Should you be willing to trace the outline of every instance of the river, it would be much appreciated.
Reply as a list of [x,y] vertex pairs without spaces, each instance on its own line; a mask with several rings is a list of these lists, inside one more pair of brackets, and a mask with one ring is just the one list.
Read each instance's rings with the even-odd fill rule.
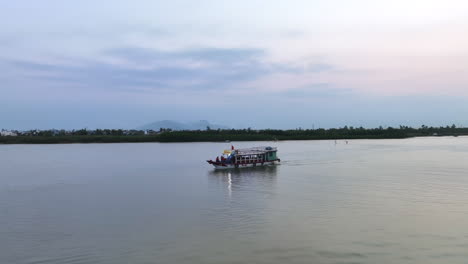
[[276,146],[282,163],[278,166],[227,171],[216,171],[205,162],[230,147],[230,143],[170,143],[22,145],[0,145],[0,263],[11,264],[79,264],[86,263],[109,264],[131,263],[138,264],[163,263],[191,264],[248,263],[467,263],[468,252],[468,137],[429,137],[391,140],[320,141],[232,142],[236,148],[264,145]]

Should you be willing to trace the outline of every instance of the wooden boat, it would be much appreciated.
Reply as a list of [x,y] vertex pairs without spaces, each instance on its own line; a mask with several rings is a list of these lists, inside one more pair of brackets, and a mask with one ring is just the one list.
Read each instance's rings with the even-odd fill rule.
[[217,157],[215,161],[211,160],[207,160],[208,163],[213,165],[217,169],[242,168],[246,167],[267,166],[274,165],[280,162],[280,160],[277,156],[277,148],[268,146],[260,146],[262,147],[257,147],[241,149],[235,149],[231,146],[231,150],[225,150],[221,156],[221,158]]

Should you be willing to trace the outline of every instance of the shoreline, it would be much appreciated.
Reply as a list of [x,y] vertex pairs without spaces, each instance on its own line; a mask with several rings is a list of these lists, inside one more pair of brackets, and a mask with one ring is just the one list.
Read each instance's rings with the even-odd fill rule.
[[182,143],[209,142],[217,143],[228,142],[255,141],[295,141],[334,140],[367,140],[390,139],[403,139],[421,137],[449,137],[464,136],[468,134],[458,134],[456,135],[440,135],[436,136],[432,135],[417,135],[395,136],[376,135],[372,136],[369,135],[365,136],[343,136],[328,137],[306,136],[290,136],[268,137],[251,136],[247,135],[237,136],[231,135],[230,137],[222,138],[218,137],[212,138],[205,137],[193,138],[175,137],[167,138],[156,136],[99,136],[68,136],[64,137],[22,136],[6,136],[0,137],[0,145],[11,145],[20,144],[24,145],[35,144],[93,144],[100,143],[104,144],[111,143]]

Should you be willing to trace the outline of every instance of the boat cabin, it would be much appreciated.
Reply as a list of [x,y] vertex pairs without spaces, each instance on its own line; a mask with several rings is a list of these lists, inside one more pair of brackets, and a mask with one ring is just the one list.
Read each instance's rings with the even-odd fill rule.
[[234,159],[234,164],[257,163],[272,161],[277,161],[277,149],[273,147],[256,147],[254,148],[238,149],[233,151],[233,155]]
[[217,157],[216,161],[210,160],[207,161],[208,163],[213,165],[217,168],[236,167],[256,166],[271,165],[276,163],[274,162],[279,162],[280,160],[277,156],[277,147],[263,146],[261,147],[255,147],[251,148],[239,149],[225,150],[221,158]]

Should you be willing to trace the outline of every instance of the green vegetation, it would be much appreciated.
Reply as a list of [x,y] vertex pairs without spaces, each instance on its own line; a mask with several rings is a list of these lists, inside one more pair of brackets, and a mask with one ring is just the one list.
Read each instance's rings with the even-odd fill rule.
[[84,129],[68,131],[64,130],[47,130],[11,131],[18,136],[0,136],[0,144],[42,144],[65,143],[107,143],[130,142],[221,142],[229,140],[232,141],[260,141],[283,140],[323,140],[346,139],[391,139],[424,136],[449,136],[468,135],[468,128],[458,128],[454,125],[445,127],[428,127],[423,125],[419,128],[414,128],[406,126],[383,128],[382,127],[370,129],[362,128],[346,127],[335,129],[310,129],[278,130],[271,129],[259,130],[247,129],[215,130],[211,129],[194,131],[173,131],[170,129],[161,129],[158,131],[149,130],[145,131],[138,130],[104,129],[88,130]]

